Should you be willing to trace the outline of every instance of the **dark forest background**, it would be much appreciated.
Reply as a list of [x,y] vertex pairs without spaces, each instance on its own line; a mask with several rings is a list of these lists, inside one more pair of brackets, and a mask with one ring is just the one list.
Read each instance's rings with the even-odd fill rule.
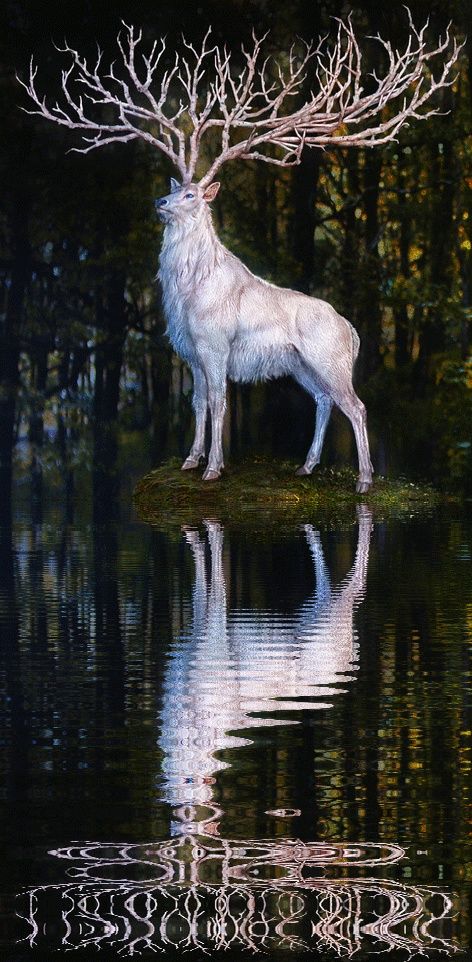
[[[184,454],[191,430],[191,380],[183,364],[169,351],[156,276],[161,229],[154,215],[153,198],[165,192],[171,170],[163,157],[139,144],[110,146],[85,156],[67,152],[77,136],[19,110],[29,103],[14,74],[25,76],[31,52],[40,67],[40,86],[52,95],[58,92],[63,61],[52,44],[66,39],[84,53],[93,53],[96,41],[112,56],[120,18],[143,27],[148,39],[166,33],[170,51],[182,34],[197,43],[211,22],[215,37],[237,50],[253,31],[271,30],[267,43],[275,52],[286,49],[297,34],[307,39],[334,30],[333,17],[351,13],[360,38],[379,32],[399,45],[405,41],[408,20],[401,3],[276,0],[202,0],[196,5],[119,0],[112,4],[73,0],[4,0],[0,33],[0,90],[3,143],[0,162],[0,475],[1,509],[8,510],[12,481],[27,477],[34,504],[41,505],[44,471],[53,470],[69,504],[93,489],[97,512],[116,491],[126,464],[145,469],[171,454]],[[358,390],[367,405],[376,472],[428,478],[445,488],[472,491],[471,417],[472,413],[471,293],[472,147],[470,136],[472,65],[470,42],[463,50],[454,86],[441,94],[442,115],[404,129],[398,143],[373,150],[305,151],[300,167],[288,169],[239,161],[222,169],[222,188],[213,207],[220,236],[257,274],[327,299],[356,325],[363,341],[356,376]],[[290,381],[255,386],[231,386],[225,433],[233,457],[263,451],[279,457],[303,457],[313,431],[313,403]],[[417,26],[430,17],[429,36],[433,43],[451,19],[458,37],[467,34],[468,0],[411,0],[410,5]],[[330,427],[326,459],[354,459],[349,427],[339,415]],[[380,48],[365,40],[367,63],[381,70]]]

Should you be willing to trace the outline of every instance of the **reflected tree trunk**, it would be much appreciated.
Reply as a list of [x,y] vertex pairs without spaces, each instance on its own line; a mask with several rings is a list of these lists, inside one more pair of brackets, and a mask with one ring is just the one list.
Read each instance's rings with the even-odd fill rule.
[[110,754],[106,742],[105,733],[114,728],[122,728],[125,723],[125,662],[119,600],[118,547],[117,530],[114,524],[99,524],[95,523],[93,533],[95,636],[97,655],[100,667],[96,680],[96,710],[95,725],[98,736],[97,741],[96,772],[105,771],[105,763]]
[[1,689],[4,694],[4,729],[11,741],[11,747],[5,756],[8,760],[7,775],[7,784],[3,787],[7,797],[13,806],[21,795],[28,769],[29,732],[26,715],[19,643],[19,612],[15,578],[15,558],[11,518],[0,520],[0,607],[2,611],[2,618],[0,624],[0,676]]

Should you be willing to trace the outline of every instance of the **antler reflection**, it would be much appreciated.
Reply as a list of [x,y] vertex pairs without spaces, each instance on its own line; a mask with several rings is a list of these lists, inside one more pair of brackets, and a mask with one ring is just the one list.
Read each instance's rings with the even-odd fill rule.
[[[205,836],[188,836],[149,846],[91,844],[67,847],[52,853],[72,864],[75,880],[65,884],[33,888],[26,896],[26,908],[19,916],[30,928],[25,940],[31,948],[54,944],[61,948],[114,947],[120,954],[130,956],[146,951],[184,950],[197,949],[205,953],[232,948],[265,951],[275,948],[335,950],[339,956],[350,958],[359,950],[377,952],[400,948],[409,956],[440,951],[449,954],[458,950],[454,935],[454,902],[449,894],[434,888],[375,878],[339,878],[311,877],[309,873],[372,866],[388,866],[401,860],[405,853],[401,846],[376,844],[344,845],[305,844],[295,840],[230,842]],[[135,879],[139,871],[147,881]]]

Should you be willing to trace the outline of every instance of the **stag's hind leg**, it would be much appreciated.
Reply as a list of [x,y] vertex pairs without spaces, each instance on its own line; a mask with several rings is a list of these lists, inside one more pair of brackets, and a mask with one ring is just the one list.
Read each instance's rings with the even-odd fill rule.
[[349,390],[332,393],[333,400],[350,420],[353,428],[357,447],[359,464],[359,474],[356,489],[357,493],[366,493],[372,483],[373,468],[371,463],[367,430],[366,408],[351,386]]
[[314,436],[304,464],[296,472],[297,475],[302,476],[310,475],[314,467],[319,463],[325,435],[333,404],[331,397],[327,394],[322,392],[317,383],[313,375],[306,369],[300,367],[294,374],[299,384],[313,397],[316,402],[316,420]]
[[306,352],[301,365],[292,373],[296,380],[317,400],[317,418],[314,438],[304,465],[298,470],[299,474],[310,474],[314,467],[319,461],[322,446],[332,406],[334,402],[351,421],[356,441],[359,463],[359,474],[356,489],[358,493],[366,493],[372,483],[373,468],[371,464],[367,431],[365,406],[353,389],[351,373],[347,366],[339,365],[335,377],[327,378],[326,371],[318,373],[316,365],[310,363],[310,355]]

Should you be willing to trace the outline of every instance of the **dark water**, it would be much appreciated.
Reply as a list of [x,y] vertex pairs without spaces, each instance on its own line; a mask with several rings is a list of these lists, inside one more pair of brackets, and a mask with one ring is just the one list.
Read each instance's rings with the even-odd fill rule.
[[355,958],[451,955],[469,945],[471,743],[472,525],[463,514],[378,523],[362,505],[348,527],[320,531],[314,526],[256,536],[249,530],[226,530],[214,520],[198,528],[164,535],[137,522],[102,526],[64,526],[59,514],[35,526],[21,519],[3,532],[0,549],[1,717],[1,816],[3,847],[0,875],[0,959],[55,959],[74,949],[78,959],[144,956],[189,957]]

